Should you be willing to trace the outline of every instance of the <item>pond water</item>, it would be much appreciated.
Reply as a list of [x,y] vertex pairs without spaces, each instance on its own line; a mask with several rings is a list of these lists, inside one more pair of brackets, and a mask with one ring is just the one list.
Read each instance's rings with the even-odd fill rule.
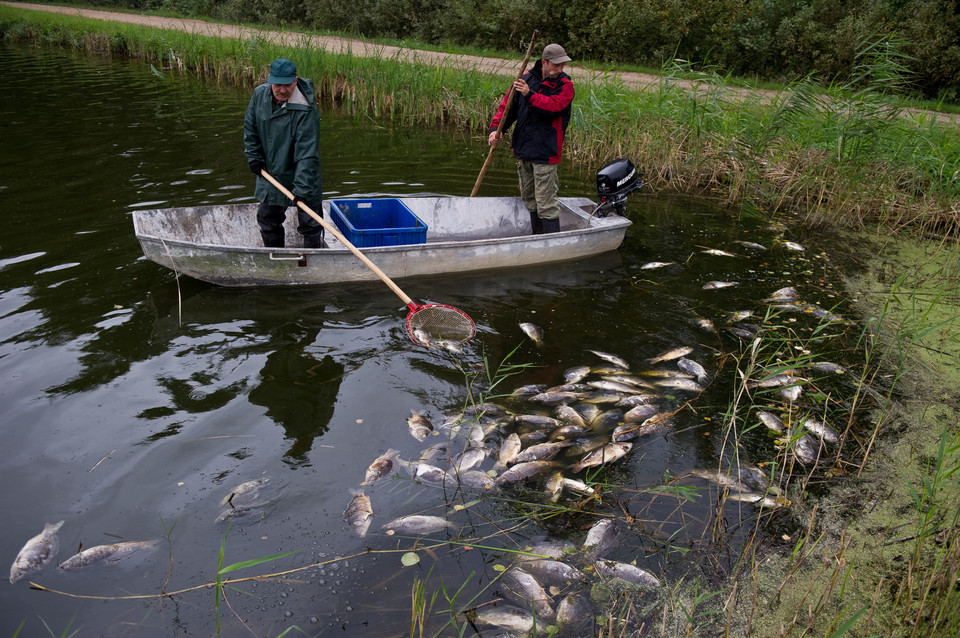
[[[422,581],[426,598],[445,590],[455,608],[485,604],[504,595],[498,578],[524,548],[541,539],[566,539],[578,544],[596,521],[613,516],[620,527],[620,543],[607,558],[641,566],[669,586],[702,578],[715,587],[732,568],[745,539],[758,527],[770,544],[795,524],[790,508],[771,511],[731,500],[717,509],[718,487],[690,471],[712,469],[736,455],[780,473],[775,438],[755,421],[727,436],[723,424],[748,339],[730,332],[732,311],[767,312],[763,299],[783,286],[795,286],[804,301],[831,310],[840,277],[830,236],[740,221],[708,199],[634,194],[627,208],[633,224],[619,252],[537,268],[401,281],[410,297],[457,305],[477,321],[479,336],[458,354],[415,346],[404,334],[405,309],[388,287],[375,283],[289,289],[225,289],[182,278],[144,259],[132,231],[131,211],[141,208],[252,201],[253,184],[242,155],[242,117],[250,92],[154,71],[140,62],[82,56],[58,50],[3,46],[0,50],[0,141],[0,202],[7,225],[0,247],[0,390],[4,527],[0,555],[11,564],[23,544],[47,524],[62,521],[57,559],[6,589],[0,599],[0,635],[81,629],[79,635],[214,635],[219,624],[224,635],[277,635],[294,625],[309,635],[399,636],[411,632],[412,590]],[[567,492],[551,504],[539,478],[495,491],[457,491],[411,480],[404,472],[363,488],[375,511],[369,533],[360,539],[342,516],[372,461],[391,448],[411,460],[443,436],[414,439],[406,421],[416,410],[437,426],[476,399],[528,384],[559,385],[570,367],[605,363],[593,350],[623,358],[634,372],[676,368],[676,359],[655,366],[646,360],[680,345],[707,370],[710,381],[703,393],[661,388],[660,412],[679,410],[657,434],[635,439],[628,456],[598,472],[565,470],[569,476],[607,484],[598,500]],[[365,117],[349,118],[330,106],[323,109],[321,148],[326,196],[433,193],[468,194],[486,155],[483,132],[470,136],[444,130],[395,128]],[[799,352],[811,345],[835,362],[854,327],[800,312],[776,318],[782,341]],[[78,570],[56,568],[81,547],[162,538],[157,547]],[[218,611],[213,588],[222,546],[222,566],[290,551],[294,554],[223,576],[282,575],[233,585]],[[382,524],[409,513],[445,516],[452,526],[425,536],[384,533]],[[561,168],[562,195],[595,196],[595,168],[566,161]],[[516,194],[515,171],[504,151],[487,173],[480,195]],[[249,512],[222,502],[234,486],[267,477]],[[443,592],[424,634],[456,635]],[[653,588],[635,594],[637,623],[646,619],[665,594]],[[515,414],[552,414],[554,408],[499,398]],[[501,362],[516,368],[492,390],[487,379]],[[535,323],[545,334],[540,348],[518,326]],[[493,635],[491,628],[468,624],[464,635]],[[708,281],[736,281],[738,286],[704,291]],[[801,242],[804,253],[774,243],[779,238]],[[781,406],[784,400],[761,393],[753,401]],[[421,562],[405,568],[400,557],[413,550]],[[676,262],[660,269],[641,269],[651,261]],[[711,319],[717,331],[698,328],[697,319]],[[502,423],[497,438],[522,427]],[[734,257],[703,253],[710,248],[734,252]],[[823,379],[818,394],[828,393],[832,379]],[[28,580],[59,593],[31,590]],[[495,453],[478,467],[491,471]],[[758,242],[765,251],[734,242]]]

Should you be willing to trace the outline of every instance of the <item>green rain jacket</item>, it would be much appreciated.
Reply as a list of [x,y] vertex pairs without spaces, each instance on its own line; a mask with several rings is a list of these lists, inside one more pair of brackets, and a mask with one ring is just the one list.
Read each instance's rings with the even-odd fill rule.
[[[296,94],[283,106],[274,109],[272,92],[269,84],[262,84],[255,89],[246,111],[244,122],[244,151],[248,163],[257,160],[265,162],[267,172],[319,213],[322,200],[322,185],[318,144],[319,114],[314,102],[315,92],[311,79],[299,78],[297,84],[301,97]],[[290,200],[263,178],[257,176],[255,194],[259,201],[277,205],[290,205]]]

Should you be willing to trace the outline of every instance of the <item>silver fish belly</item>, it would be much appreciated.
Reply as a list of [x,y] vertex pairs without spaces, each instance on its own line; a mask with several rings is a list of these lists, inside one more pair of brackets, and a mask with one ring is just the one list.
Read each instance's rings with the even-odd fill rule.
[[594,562],[598,574],[619,579],[631,583],[648,587],[660,587],[661,583],[654,575],[647,571],[631,564],[601,559]]
[[55,524],[45,523],[44,530],[26,542],[16,557],[10,569],[10,584],[15,583],[28,574],[39,569],[53,558],[59,550],[59,540],[56,532],[62,527],[64,520]]
[[151,540],[147,541],[134,541],[96,546],[88,548],[74,555],[58,566],[63,569],[73,569],[85,567],[107,559],[111,562],[117,561],[139,550],[151,548],[157,544],[159,540]]
[[345,520],[358,536],[362,538],[366,535],[370,525],[370,520],[374,514],[370,500],[362,490],[355,492],[344,513]]
[[413,534],[419,535],[431,533],[455,527],[452,523],[441,517],[436,516],[418,515],[410,515],[395,519],[383,525],[383,529],[390,533]]

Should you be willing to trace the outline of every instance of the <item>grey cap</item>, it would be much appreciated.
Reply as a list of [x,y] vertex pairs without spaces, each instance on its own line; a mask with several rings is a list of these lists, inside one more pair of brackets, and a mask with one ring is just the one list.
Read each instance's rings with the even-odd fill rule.
[[546,46],[543,51],[542,58],[555,64],[559,64],[571,61],[571,58],[566,53],[564,49],[560,44],[552,43]]

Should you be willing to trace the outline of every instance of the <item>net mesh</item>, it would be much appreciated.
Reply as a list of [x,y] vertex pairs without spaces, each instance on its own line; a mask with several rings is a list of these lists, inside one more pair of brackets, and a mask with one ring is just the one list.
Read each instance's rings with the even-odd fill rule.
[[454,307],[441,304],[432,304],[419,307],[408,315],[406,322],[407,331],[415,343],[428,346],[430,341],[443,340],[466,342],[473,338],[476,331],[475,324],[466,313]]

